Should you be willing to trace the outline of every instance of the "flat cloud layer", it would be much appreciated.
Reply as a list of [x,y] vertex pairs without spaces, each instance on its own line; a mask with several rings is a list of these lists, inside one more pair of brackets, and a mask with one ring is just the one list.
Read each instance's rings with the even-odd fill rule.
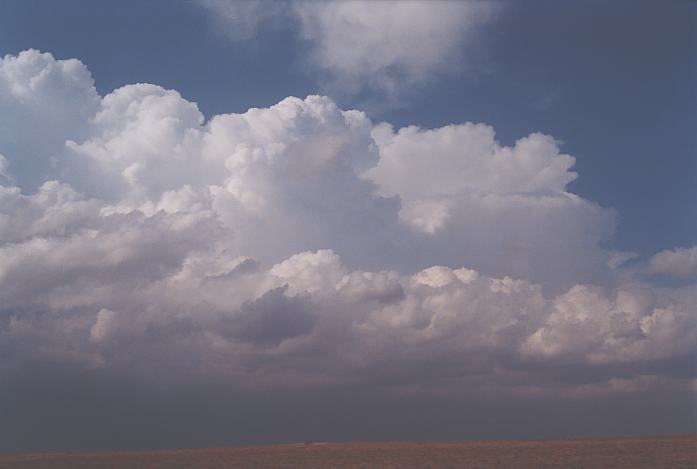
[[[617,271],[616,254],[599,246],[614,230],[615,214],[568,191],[574,161],[552,137],[533,132],[509,148],[498,143],[490,125],[466,123],[431,129],[373,124],[363,112],[340,110],[328,97],[287,98],[274,106],[204,119],[197,107],[174,91],[147,84],[127,85],[99,98],[85,65],[31,50],[0,60],[0,152],[3,156],[0,195],[0,374],[39,366],[118,370],[132,376],[188,375],[226,381],[242,389],[309,389],[351,385],[406,395],[595,396],[633,393],[650,389],[695,389],[694,377],[679,367],[697,350],[697,292],[693,286],[657,287],[636,273]],[[688,251],[654,256],[649,267],[655,272],[691,275]],[[553,370],[574,369],[573,376]]]

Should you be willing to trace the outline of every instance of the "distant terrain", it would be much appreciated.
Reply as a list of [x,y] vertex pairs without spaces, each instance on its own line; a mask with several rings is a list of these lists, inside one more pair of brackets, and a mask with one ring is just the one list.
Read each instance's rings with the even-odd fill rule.
[[697,468],[697,435],[674,437],[506,441],[437,442],[419,443],[412,442],[376,443],[313,443],[205,449],[183,449],[166,451],[74,454],[69,453],[0,455],[0,468],[26,469],[141,468],[273,468],[474,468],[643,468]]

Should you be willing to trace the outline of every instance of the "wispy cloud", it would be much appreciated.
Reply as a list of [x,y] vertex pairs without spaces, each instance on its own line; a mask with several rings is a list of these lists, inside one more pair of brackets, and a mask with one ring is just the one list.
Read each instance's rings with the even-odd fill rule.
[[217,28],[234,40],[248,39],[258,32],[260,25],[271,20],[284,22],[298,32],[298,36],[309,43],[308,55],[305,59],[321,77],[325,85],[338,92],[353,94],[367,89],[393,96],[418,85],[430,82],[445,70],[461,69],[468,61],[467,52],[470,47],[478,47],[477,30],[495,16],[500,9],[500,4],[493,2],[456,2],[444,1],[418,2],[392,1],[284,2],[262,1],[238,2],[223,0],[201,0],[200,4],[210,11]]

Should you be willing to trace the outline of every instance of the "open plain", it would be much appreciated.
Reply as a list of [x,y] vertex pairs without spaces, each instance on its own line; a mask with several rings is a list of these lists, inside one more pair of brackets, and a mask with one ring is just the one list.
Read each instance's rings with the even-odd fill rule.
[[133,469],[178,468],[196,469],[211,468],[442,468],[597,468],[667,469],[697,468],[697,436],[674,437],[537,440],[515,441],[428,442],[358,443],[314,443],[203,449],[185,449],[145,452],[24,454],[0,455],[0,468],[33,469],[129,468]]

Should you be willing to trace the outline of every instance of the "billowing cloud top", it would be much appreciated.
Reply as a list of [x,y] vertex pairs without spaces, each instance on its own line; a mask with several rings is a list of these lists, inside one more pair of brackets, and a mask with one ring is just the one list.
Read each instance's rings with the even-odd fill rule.
[[[555,138],[534,132],[509,147],[499,144],[490,125],[466,123],[431,129],[373,124],[363,112],[339,109],[328,97],[287,98],[272,107],[204,119],[197,107],[174,91],[147,84],[127,85],[101,98],[95,90],[88,70],[77,60],[55,60],[51,55],[31,50],[0,60],[0,298],[0,373],[38,363],[124,370],[133,375],[174,372],[220,377],[245,388],[321,387],[351,383],[402,392],[417,392],[579,396],[631,392],[653,386],[695,387],[691,377],[673,373],[671,363],[697,351],[697,292],[693,285],[670,289],[649,284],[641,272],[623,272],[617,255],[600,247],[614,230],[615,214],[568,191],[574,158],[562,153]],[[695,274],[690,250],[657,254],[646,271],[686,276]],[[575,377],[544,372],[554,366],[573,366],[582,371]]]

